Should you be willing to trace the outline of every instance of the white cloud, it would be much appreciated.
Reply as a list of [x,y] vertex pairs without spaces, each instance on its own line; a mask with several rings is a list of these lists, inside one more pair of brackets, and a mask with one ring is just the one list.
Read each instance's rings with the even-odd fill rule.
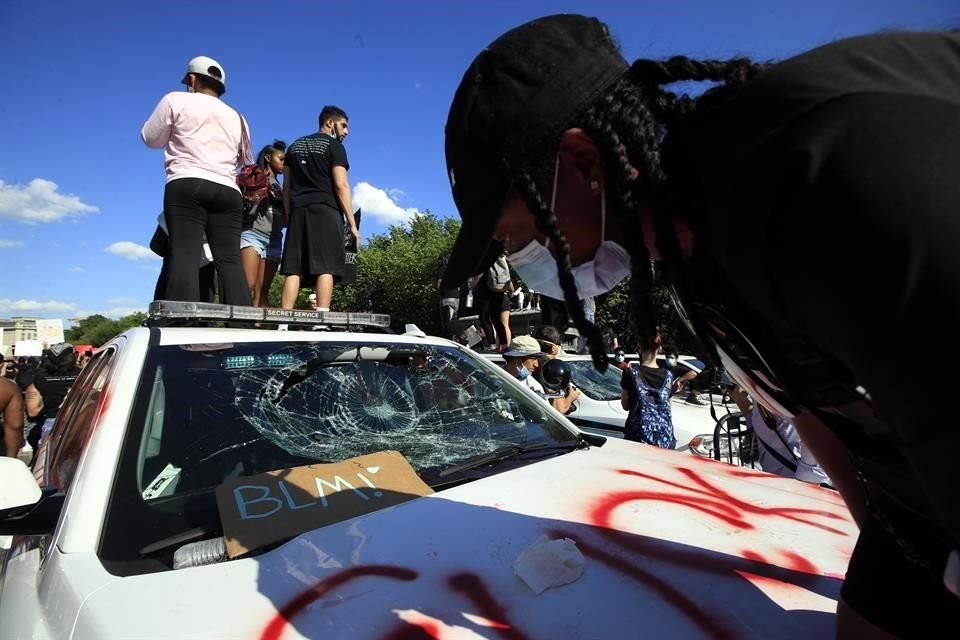
[[49,180],[36,177],[26,185],[10,184],[0,180],[0,218],[7,218],[30,224],[58,221],[65,218],[82,216],[87,213],[99,212],[99,208],[83,203],[78,196],[59,193],[57,184]]
[[85,269],[81,267],[77,266],[71,268],[70,269],[69,267],[68,272],[75,273],[84,273]]
[[49,300],[44,302],[40,301],[20,299],[21,300],[0,299],[0,312],[68,312],[74,309],[75,305],[58,301]]
[[355,207],[361,208],[363,218],[373,218],[376,222],[386,225],[406,222],[411,218],[422,213],[416,208],[404,208],[398,205],[395,198],[391,194],[403,193],[393,189],[389,193],[366,182],[359,182],[353,188],[353,203]]
[[161,260],[161,258],[154,253],[147,247],[128,241],[116,242],[105,248],[106,252],[123,257],[129,260],[135,261],[144,260]]
[[0,248],[7,248],[18,247],[23,246],[23,242],[21,241],[6,239],[0,239]]

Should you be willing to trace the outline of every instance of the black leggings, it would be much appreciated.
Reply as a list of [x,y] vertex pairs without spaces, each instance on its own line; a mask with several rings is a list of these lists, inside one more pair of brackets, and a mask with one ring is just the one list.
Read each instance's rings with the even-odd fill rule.
[[[216,272],[214,263],[210,263],[200,268],[198,274],[198,283],[201,302],[212,303],[216,302]],[[160,274],[155,288],[154,299],[159,300],[165,299],[164,297],[169,276],[170,266],[170,262],[169,258],[164,258]]]
[[221,287],[221,303],[249,306],[252,302],[240,259],[240,237],[242,221],[242,199],[238,190],[206,180],[197,178],[182,178],[167,183],[164,194],[164,210],[170,241],[170,251],[167,278],[163,299],[186,301],[201,301],[198,273],[204,231],[212,252]]
[[486,335],[486,341],[493,345],[501,345],[506,346],[506,327],[501,320],[500,315],[504,310],[509,310],[509,304],[506,292],[485,291],[480,299],[478,311],[479,319]]

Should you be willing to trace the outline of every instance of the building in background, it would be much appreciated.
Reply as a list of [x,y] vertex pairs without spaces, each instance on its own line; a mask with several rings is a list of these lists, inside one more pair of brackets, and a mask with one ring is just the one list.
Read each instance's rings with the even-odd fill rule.
[[[4,357],[12,357],[16,355],[34,355],[32,347],[36,342],[43,346],[64,341],[63,321],[59,319],[43,319],[24,317],[14,317],[10,319],[0,319],[0,351]],[[31,346],[30,353],[15,353],[15,347],[18,343]]]

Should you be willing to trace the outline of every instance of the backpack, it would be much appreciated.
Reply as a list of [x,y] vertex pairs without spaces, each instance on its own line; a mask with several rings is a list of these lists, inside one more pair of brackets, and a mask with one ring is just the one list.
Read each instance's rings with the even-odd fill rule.
[[662,448],[673,449],[676,443],[669,401],[674,376],[671,370],[667,370],[665,380],[661,389],[654,389],[645,382],[640,371],[631,366],[628,370],[635,384],[636,400],[634,407],[629,412],[625,425],[625,439],[645,443]]
[[243,228],[249,228],[255,218],[261,202],[269,196],[270,181],[265,171],[258,166],[254,164],[242,167],[237,175],[237,184],[243,198]]
[[509,267],[504,256],[496,260],[488,269],[486,281],[489,289],[495,292],[501,292],[505,291],[507,286],[511,281]]
[[241,147],[238,162],[241,166],[237,174],[236,181],[243,200],[243,228],[249,228],[252,224],[258,210],[260,202],[269,196],[270,181],[265,171],[255,163],[245,120],[241,117]]

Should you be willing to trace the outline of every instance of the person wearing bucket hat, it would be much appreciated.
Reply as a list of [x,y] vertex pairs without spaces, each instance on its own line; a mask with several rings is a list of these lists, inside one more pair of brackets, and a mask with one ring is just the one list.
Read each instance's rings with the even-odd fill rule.
[[[926,392],[924,377],[888,357],[890,340],[918,334],[942,336],[945,353],[960,359],[954,332],[960,321],[960,261],[960,182],[953,179],[960,165],[960,33],[887,33],[840,40],[774,64],[759,64],[743,58],[722,61],[685,58],[625,61],[605,24],[585,16],[565,15],[536,19],[501,35],[472,61],[454,95],[446,125],[446,157],[449,180],[463,223],[446,274],[454,282],[483,270],[502,246],[522,280],[539,292],[564,299],[599,368],[607,366],[596,328],[586,321],[579,299],[602,294],[630,274],[634,321],[643,348],[657,333],[650,292],[656,276],[662,277],[681,319],[696,334],[709,365],[721,366],[762,405],[792,421],[840,491],[862,530],[843,587],[837,622],[840,636],[885,632],[910,636],[916,624],[952,624],[960,610],[960,503],[955,499],[960,480],[949,446],[956,424],[937,403],[917,402]],[[675,93],[667,86],[680,81],[709,81],[715,85],[698,97]]]
[[503,355],[505,361],[504,370],[523,382],[527,386],[540,395],[545,397],[546,393],[544,388],[534,375],[540,365],[540,359],[542,355],[539,342],[530,336],[521,335],[512,339]]
[[222,66],[213,58],[198,56],[190,60],[182,80],[188,91],[167,93],[160,101],[142,128],[141,139],[150,148],[163,148],[166,183],[164,194],[164,212],[169,238],[169,262],[165,283],[157,288],[157,299],[201,301],[196,261],[206,235],[220,282],[224,303],[250,306],[251,297],[240,259],[240,237],[243,221],[243,200],[237,184],[236,168],[253,162],[249,131],[245,119],[220,99],[226,88],[226,75]]

